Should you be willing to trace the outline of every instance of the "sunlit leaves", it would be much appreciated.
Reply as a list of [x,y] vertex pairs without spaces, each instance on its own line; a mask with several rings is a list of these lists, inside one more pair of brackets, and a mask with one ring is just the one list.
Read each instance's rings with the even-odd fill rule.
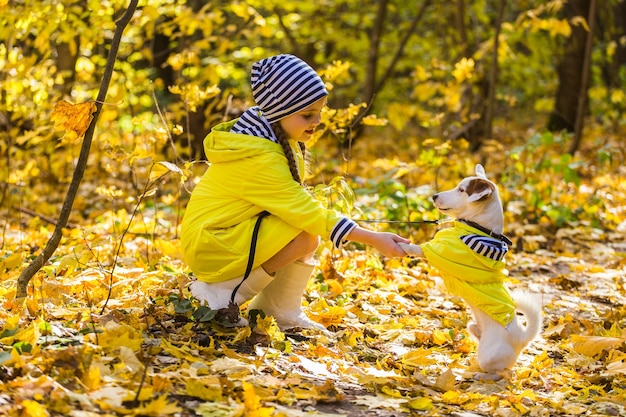
[[202,89],[200,86],[194,84],[192,85],[182,85],[184,86],[177,85],[169,87],[170,92],[181,96],[181,97],[188,106],[190,111],[195,112],[198,106],[220,93],[220,88],[216,86],[210,86]]
[[452,74],[458,82],[462,82],[466,80],[471,78],[474,70],[475,64],[474,59],[463,58],[455,64],[455,68],[452,72]]
[[338,61],[334,61],[329,65],[327,65],[323,70],[319,71],[319,75],[326,81],[332,83],[345,81],[345,79],[349,77],[349,71],[352,64],[351,62]]
[[351,213],[354,207],[355,195],[351,187],[343,177],[335,177],[327,184],[320,184],[314,187],[312,191],[313,196],[327,207],[334,209],[347,214]]
[[125,347],[129,348],[133,351],[137,351],[143,342],[143,337],[141,336],[140,329],[135,329],[125,324],[120,324],[110,321],[105,327],[103,333],[98,336],[98,341],[101,346],[115,348]]

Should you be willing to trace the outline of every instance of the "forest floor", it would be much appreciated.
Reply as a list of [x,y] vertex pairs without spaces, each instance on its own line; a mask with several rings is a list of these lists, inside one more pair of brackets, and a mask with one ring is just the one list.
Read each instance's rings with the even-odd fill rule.
[[[476,345],[467,334],[468,311],[463,301],[447,293],[436,271],[426,261],[409,258],[386,259],[376,252],[351,244],[338,251],[324,243],[305,297],[305,313],[326,326],[329,331],[280,332],[271,318],[258,318],[254,327],[226,328],[210,319],[188,292],[189,271],[180,258],[177,211],[161,206],[145,208],[135,220],[123,209],[96,211],[97,203],[87,197],[95,185],[87,184],[77,208],[95,216],[83,227],[69,227],[56,254],[30,282],[28,298],[15,301],[15,285],[21,270],[47,242],[52,226],[42,217],[1,211],[0,278],[0,414],[13,417],[174,416],[226,417],[313,416],[344,417],[377,416],[619,416],[626,415],[626,223],[623,218],[625,188],[622,174],[596,178],[601,184],[586,187],[607,197],[610,208],[569,193],[558,175],[535,174],[536,182],[528,191],[546,190],[547,199],[579,209],[612,211],[618,225],[611,231],[591,227],[586,221],[564,223],[561,227],[518,217],[504,228],[514,242],[507,256],[508,286],[541,294],[544,323],[540,336],[522,354],[509,378],[494,382],[474,380]],[[359,163],[362,176],[373,178],[372,167],[380,165],[384,176],[371,181],[394,199],[397,185],[386,172],[411,171],[396,161],[379,162],[362,157]],[[364,200],[374,217],[391,219],[394,200],[387,204],[382,192],[366,191],[380,200]],[[416,244],[431,237],[439,226],[424,225],[410,234]],[[444,181],[425,170],[412,169],[416,184]],[[503,188],[506,200],[515,196]]]
[[[192,319],[193,308],[185,309],[184,287],[188,279],[185,274],[162,271],[147,272],[139,268],[118,268],[107,312],[100,314],[86,302],[103,296],[108,278],[99,269],[84,269],[70,279],[60,276],[38,279],[34,284],[37,296],[29,302],[21,315],[41,311],[29,320],[16,318],[17,308],[4,300],[2,345],[23,348],[4,351],[0,377],[0,412],[17,416],[173,415],[182,416],[383,416],[420,415],[491,416],[626,415],[626,264],[624,235],[583,228],[565,228],[553,237],[528,234],[515,238],[514,247],[532,246],[534,251],[510,252],[508,265],[512,286],[543,294],[544,327],[540,337],[523,353],[510,379],[493,382],[473,380],[475,346],[464,328],[469,317],[463,302],[448,295],[438,283],[437,274],[425,262],[407,258],[382,260],[377,253],[354,249],[340,254],[326,250],[321,257],[316,279],[309,285],[307,314],[330,328],[328,335],[313,331],[283,334],[270,321],[261,323],[258,328],[228,329]],[[10,293],[9,280],[2,283],[6,295]]]

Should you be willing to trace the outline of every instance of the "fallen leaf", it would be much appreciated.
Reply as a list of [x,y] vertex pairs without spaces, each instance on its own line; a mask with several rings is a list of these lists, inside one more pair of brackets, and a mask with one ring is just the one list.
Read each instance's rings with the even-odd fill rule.
[[163,395],[141,407],[137,408],[133,410],[133,414],[137,416],[156,416],[169,415],[177,413],[183,410],[174,403],[169,402],[167,398],[167,394],[163,394]]
[[586,356],[594,357],[605,349],[614,349],[620,346],[621,344],[626,343],[626,339],[614,337],[590,336],[576,335],[572,335],[572,343],[575,351]]
[[423,411],[427,411],[433,408],[433,404],[431,399],[426,397],[418,397],[410,400],[407,405],[410,409]]
[[623,361],[618,361],[609,363],[606,368],[606,372],[605,373],[609,375],[622,374],[626,374],[626,360],[621,360]]
[[46,408],[36,401],[30,400],[24,400],[22,403],[22,416],[27,417],[47,417],[50,415],[46,409]]
[[452,371],[448,368],[445,372],[438,376],[435,382],[435,386],[445,392],[454,389],[456,381],[455,376]]

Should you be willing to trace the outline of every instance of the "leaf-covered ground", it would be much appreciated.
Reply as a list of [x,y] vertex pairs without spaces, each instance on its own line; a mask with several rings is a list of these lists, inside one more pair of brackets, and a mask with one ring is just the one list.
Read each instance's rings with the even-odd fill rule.
[[[440,285],[436,272],[425,261],[410,259],[384,259],[374,251],[350,245],[341,252],[324,247],[305,299],[307,314],[330,329],[328,333],[312,332],[280,333],[270,318],[257,318],[256,327],[231,329],[207,320],[185,288],[190,280],[177,248],[176,232],[179,219],[174,210],[154,206],[145,208],[132,222],[127,210],[104,211],[88,225],[69,229],[56,255],[31,282],[28,298],[20,305],[14,301],[16,277],[34,253],[45,244],[52,226],[38,216],[22,215],[20,221],[1,222],[0,292],[3,304],[0,308],[0,414],[11,416],[323,416],[478,415],[487,416],[626,415],[626,244],[624,222],[624,172],[617,170],[610,178],[611,209],[619,227],[604,230],[583,222],[555,227],[539,218],[537,222],[523,221],[519,215],[508,214],[507,232],[515,243],[507,258],[511,286],[543,293],[544,321],[542,335],[523,353],[510,380],[483,382],[473,380],[475,346],[465,329],[469,316],[463,302],[450,296]],[[370,164],[360,177],[374,176],[376,166],[410,182],[406,195],[422,195],[418,183],[435,183],[428,171],[411,172],[417,165],[398,171],[402,163],[358,158],[351,171]],[[355,198],[363,214],[390,219],[393,215],[391,203],[374,213],[371,191]],[[438,226],[425,224],[399,230],[419,242],[433,235]],[[510,210],[514,209],[515,190],[503,190]],[[604,178],[599,174],[583,180],[582,187]],[[379,201],[398,192],[377,190]],[[557,190],[559,179],[542,182]],[[441,186],[453,185],[457,178],[442,180]],[[471,162],[458,167],[459,173],[466,173]],[[366,180],[355,179],[356,183],[368,187]],[[375,181],[380,184],[392,177],[383,177]],[[567,198],[559,191],[553,199]],[[79,209],[90,206],[84,201],[78,204]]]
[[408,260],[388,260],[382,264],[376,254],[354,250],[336,258],[328,251],[322,256],[318,276],[308,290],[309,314],[333,330],[327,335],[316,333],[281,334],[269,323],[259,323],[255,331],[199,324],[186,313],[176,314],[174,307],[184,310],[186,305],[170,301],[169,295],[179,294],[186,281],[186,275],[165,269],[148,273],[139,268],[121,268],[114,274],[110,305],[102,315],[98,311],[108,294],[109,277],[98,269],[88,268],[72,277],[56,276],[35,281],[35,296],[26,303],[34,319],[22,320],[10,303],[12,289],[4,282],[3,339],[0,410],[9,415],[138,415],[265,416],[278,415],[381,416],[408,413],[439,415],[468,412],[480,415],[624,415],[626,411],[626,338],[625,262],[622,256],[626,242],[617,236],[590,236],[588,230],[577,230],[559,238],[559,248],[510,256],[512,284],[544,293],[545,327],[541,337],[522,356],[512,380],[489,383],[473,381],[471,355],[475,347],[464,328],[468,315],[462,303],[447,296],[425,263]]

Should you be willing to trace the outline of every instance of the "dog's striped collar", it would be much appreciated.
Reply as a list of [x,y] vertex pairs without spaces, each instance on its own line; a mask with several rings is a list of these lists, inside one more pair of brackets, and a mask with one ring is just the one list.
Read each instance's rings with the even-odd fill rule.
[[467,220],[463,219],[457,219],[457,221],[462,222],[478,230],[507,244],[508,245],[512,245],[512,241],[508,237],[503,234],[498,234],[472,221]]

